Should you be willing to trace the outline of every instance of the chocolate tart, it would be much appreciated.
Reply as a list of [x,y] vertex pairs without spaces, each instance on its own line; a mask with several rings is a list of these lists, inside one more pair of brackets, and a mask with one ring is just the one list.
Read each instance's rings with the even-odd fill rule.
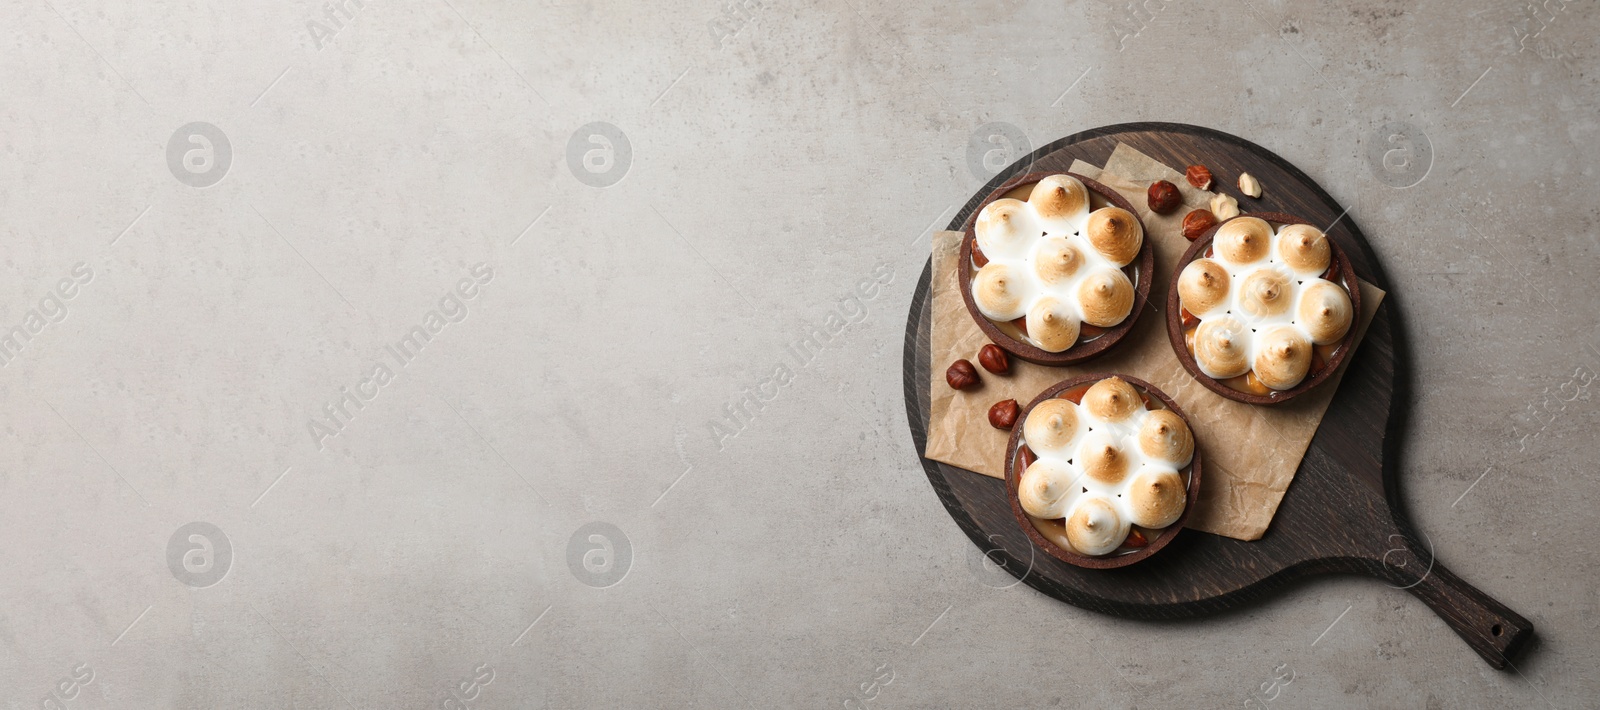
[[[1240,215],[1210,228],[1192,243],[1179,260],[1172,274],[1167,297],[1167,327],[1170,343],[1177,357],[1189,374],[1213,392],[1231,400],[1257,405],[1274,405],[1286,402],[1314,388],[1332,376],[1353,349],[1362,312],[1360,287],[1350,261],[1336,241],[1331,238],[1326,239],[1330,249],[1330,267],[1321,277],[1345,289],[1351,299],[1352,319],[1351,327],[1342,338],[1331,345],[1331,351],[1314,354],[1311,368],[1303,380],[1292,388],[1259,394],[1246,391],[1209,376],[1200,368],[1187,344],[1187,331],[1198,323],[1186,325],[1177,286],[1179,277],[1192,261],[1206,256],[1219,229],[1228,222],[1247,217],[1260,218],[1274,228],[1274,235],[1282,226],[1296,224],[1316,226],[1295,216],[1277,212],[1258,212]],[[1319,351],[1328,346],[1315,346]]]
[[1108,205],[1118,207],[1133,215],[1143,233],[1144,226],[1132,204],[1115,191],[1096,181],[1072,172],[1034,172],[1018,176],[1006,181],[974,208],[965,224],[960,254],[958,278],[964,302],[971,316],[989,339],[1012,356],[1042,365],[1061,366],[1079,363],[1100,355],[1118,343],[1129,333],[1146,304],[1154,268],[1154,253],[1149,234],[1145,234],[1138,253],[1122,270],[1134,287],[1134,298],[1131,309],[1123,321],[1092,336],[1081,336],[1073,346],[1061,352],[1050,352],[1013,335],[1017,327],[1009,323],[1003,327],[982,314],[973,298],[972,283],[978,267],[974,262],[975,224],[983,209],[998,199],[1012,197],[1026,201],[1034,184],[1051,175],[1067,175],[1079,181],[1088,189],[1091,211]]
[[[1007,495],[1014,518],[1034,545],[1060,561],[1080,567],[1095,569],[1111,569],[1131,565],[1147,558],[1169,544],[1180,532],[1197,503],[1202,469],[1202,456],[1198,438],[1194,436],[1194,428],[1181,408],[1163,392],[1143,380],[1119,373],[1094,373],[1069,378],[1046,389],[1021,411],[1011,432],[1007,446],[1005,476]],[[1195,444],[1190,462],[1177,470],[1178,475],[1186,479],[1184,509],[1173,523],[1152,533],[1143,547],[1127,547],[1127,541],[1115,551],[1101,556],[1086,555],[1058,544],[1045,536],[1038,528],[1038,524],[1059,525],[1056,521],[1037,521],[1023,509],[1019,496],[1019,487],[1024,469],[1023,431],[1028,415],[1041,403],[1054,398],[1063,398],[1076,403],[1091,385],[1112,377],[1119,377],[1149,399],[1147,407],[1160,406],[1178,415],[1188,427]]]

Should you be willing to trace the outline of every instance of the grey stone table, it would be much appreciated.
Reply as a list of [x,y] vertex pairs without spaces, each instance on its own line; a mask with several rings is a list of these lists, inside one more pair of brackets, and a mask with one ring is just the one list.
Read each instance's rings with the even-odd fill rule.
[[[1580,707],[1600,693],[1595,524],[1600,301],[1595,295],[1600,24],[1594,3],[1305,2],[825,3],[540,4],[459,0],[167,4],[21,0],[0,5],[0,437],[0,693],[9,708],[775,707]],[[1365,580],[1323,579],[1244,612],[1184,623],[1132,623],[1059,604],[986,567],[932,494],[911,446],[900,388],[900,341],[929,236],[996,168],[1037,145],[1086,128],[1140,119],[1206,124],[1274,149],[1346,203],[1384,261],[1409,332],[1419,398],[1404,438],[1409,507],[1454,569],[1536,623],[1542,641],[1513,672],[1492,671],[1411,596]]]

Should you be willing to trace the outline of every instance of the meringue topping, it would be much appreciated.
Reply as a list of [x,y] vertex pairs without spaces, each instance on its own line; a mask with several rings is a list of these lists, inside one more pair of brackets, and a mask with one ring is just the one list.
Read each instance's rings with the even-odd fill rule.
[[1101,254],[1114,263],[1121,264],[1130,263],[1136,256],[1143,243],[1143,232],[1141,224],[1132,213],[1114,206],[1109,206],[1091,213],[1086,226],[1086,234],[1090,242]]
[[[1083,322],[1102,328],[1115,327],[1131,317],[1135,286],[1123,270],[1138,256],[1143,245],[1143,229],[1135,215],[1112,205],[1091,211],[1091,193],[1081,181],[1064,174],[1048,176],[1033,186],[1027,201],[1001,197],[984,207],[974,224],[975,241],[989,261],[974,275],[971,287],[974,304],[986,319],[1003,323],[1027,316],[1026,341],[1049,352],[1064,352],[1079,343]],[[1035,329],[1036,320],[1045,327]]]
[[1243,216],[1224,223],[1217,231],[1213,240],[1213,246],[1215,253],[1232,264],[1241,265],[1253,263],[1267,256],[1271,246],[1272,229],[1264,220],[1255,217]]
[[1218,307],[1227,303],[1230,290],[1230,277],[1228,271],[1218,262],[1205,258],[1199,258],[1189,263],[1181,273],[1177,286],[1182,307],[1197,316],[1207,314]]
[[1254,368],[1258,379],[1269,387],[1279,390],[1289,389],[1299,383],[1309,371],[1312,343],[1300,329],[1290,326],[1277,326],[1259,334]]
[[1041,282],[1047,285],[1052,285],[1064,282],[1077,274],[1085,261],[1082,255],[1065,237],[1043,237],[1033,259],[1036,272]]
[[1289,308],[1292,289],[1287,276],[1272,268],[1259,268],[1247,276],[1240,285],[1239,305],[1246,313],[1259,318],[1266,318],[1286,312]]
[[1114,486],[1122,482],[1129,470],[1129,456],[1119,448],[1116,437],[1107,432],[1096,431],[1089,434],[1079,449],[1079,463],[1086,475],[1108,486]]
[[1119,514],[1105,498],[1085,498],[1074,510],[1064,523],[1067,537],[1073,548],[1083,554],[1094,556],[1103,555],[1114,551],[1128,535],[1129,523],[1126,517]]
[[1114,376],[1098,381],[1086,391],[1082,399],[1082,405],[1091,415],[1104,422],[1121,422],[1144,408],[1143,400],[1133,386],[1119,377]]
[[1241,375],[1249,371],[1251,367],[1250,351],[1253,334],[1237,319],[1225,315],[1219,318],[1204,319],[1196,329],[1193,340],[1193,354],[1201,370],[1213,379],[1225,379]]
[[1262,385],[1280,391],[1296,387],[1309,375],[1313,345],[1324,346],[1339,343],[1351,329],[1355,315],[1350,292],[1343,285],[1321,278],[1332,262],[1332,246],[1324,232],[1305,224],[1284,225],[1274,234],[1270,225],[1259,218],[1246,216],[1227,221],[1216,231],[1211,257],[1195,259],[1181,270],[1177,285],[1180,304],[1201,322],[1192,332],[1188,346],[1201,372],[1219,381],[1253,372]]
[[1052,297],[1041,297],[1028,312],[1026,318],[1027,331],[1031,339],[1035,340],[1041,349],[1050,352],[1059,352],[1067,350],[1076,342],[1080,331],[1080,325],[1075,314],[1063,303]]
[[1085,185],[1079,181],[1064,174],[1059,174],[1046,177],[1035,184],[1028,200],[1041,220],[1052,223],[1059,228],[1067,227],[1066,223],[1081,213],[1089,210],[1089,194]]
[[1178,467],[1186,466],[1192,459],[1194,444],[1192,434],[1187,425],[1175,412],[1167,409],[1158,409],[1150,412],[1141,423],[1138,438],[1140,449],[1147,456],[1164,461]]
[[1002,198],[987,205],[980,213],[974,225],[975,236],[980,249],[991,259],[1020,259],[1029,249],[1041,231],[1036,214],[1025,202],[1009,198]]
[[1060,396],[1044,400],[1032,407],[1024,421],[1019,446],[1027,446],[1038,458],[1019,477],[1018,501],[1047,540],[1085,555],[1105,555],[1120,549],[1132,524],[1147,528],[1146,534],[1173,524],[1182,513],[1186,504],[1188,474],[1178,472],[1193,461],[1195,441],[1185,419],[1153,399],[1148,405],[1137,387],[1114,375],[1094,383],[1084,390],[1078,405]]
[[974,301],[983,314],[993,320],[1008,321],[1022,316],[1025,312],[1024,297],[1029,287],[1022,282],[1023,274],[1016,266],[998,261],[991,261],[980,269],[973,282],[972,291]]
[[1023,435],[1029,446],[1036,454],[1065,454],[1064,458],[1071,458],[1067,448],[1075,439],[1079,431],[1078,408],[1068,400],[1053,398],[1040,403],[1032,409],[1024,422]]
[[1135,476],[1126,494],[1130,503],[1130,521],[1143,527],[1162,528],[1172,524],[1180,517],[1185,506],[1185,490],[1182,480],[1175,471],[1145,471]]
[[1344,336],[1353,322],[1353,306],[1348,293],[1331,282],[1319,280],[1307,285],[1301,294],[1297,315],[1298,321],[1305,329],[1314,344],[1323,345],[1336,342]]
[[1023,474],[1019,482],[1018,492],[1020,504],[1028,514],[1039,518],[1052,519],[1065,517],[1068,506],[1074,499],[1072,486],[1076,483],[1076,476],[1071,467],[1053,459],[1035,461]]
[[1298,274],[1314,275],[1322,273],[1327,270],[1331,262],[1331,248],[1324,232],[1304,223],[1284,226],[1279,232],[1277,238],[1277,247],[1280,258],[1287,266]]
[[1090,274],[1080,283],[1078,294],[1084,321],[1100,327],[1111,327],[1123,321],[1131,310],[1134,294],[1133,285],[1126,275],[1118,269],[1102,268]]

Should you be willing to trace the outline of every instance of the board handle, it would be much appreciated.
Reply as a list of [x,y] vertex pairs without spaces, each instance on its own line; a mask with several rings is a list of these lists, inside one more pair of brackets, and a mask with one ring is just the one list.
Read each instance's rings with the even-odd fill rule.
[[1382,560],[1383,575],[1396,585],[1409,591],[1432,609],[1476,652],[1496,670],[1505,670],[1534,636],[1533,623],[1458,577],[1412,541],[1407,539],[1408,547],[1394,550]]

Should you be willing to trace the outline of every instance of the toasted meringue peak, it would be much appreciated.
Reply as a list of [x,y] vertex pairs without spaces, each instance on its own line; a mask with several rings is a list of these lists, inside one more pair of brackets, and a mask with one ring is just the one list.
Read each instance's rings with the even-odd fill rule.
[[1141,248],[1144,234],[1141,224],[1132,213],[1115,206],[1107,206],[1092,212],[1085,229],[1087,238],[1097,251],[1118,266],[1124,266],[1132,262]]
[[1186,494],[1182,480],[1176,472],[1166,471],[1144,470],[1134,477],[1127,492],[1131,522],[1149,528],[1164,528],[1176,522],[1185,508]]
[[1190,262],[1180,274],[1178,285],[1180,305],[1194,315],[1201,316],[1228,302],[1230,286],[1230,277],[1228,271],[1219,263],[1210,259],[1201,258]]
[[1078,297],[1084,316],[1084,321],[1099,327],[1110,327],[1121,323],[1130,314],[1134,297],[1133,284],[1121,270],[1106,267],[1093,272],[1083,279],[1078,288]]
[[1145,455],[1170,463],[1179,468],[1188,464],[1192,458],[1194,447],[1192,433],[1183,419],[1170,409],[1157,409],[1150,411],[1141,423],[1138,439],[1141,450]]
[[1129,522],[1121,518],[1108,500],[1096,496],[1081,499],[1065,522],[1065,529],[1068,540],[1074,550],[1085,555],[1097,556],[1112,552],[1121,544],[1128,534]]
[[1083,407],[1094,417],[1105,422],[1117,422],[1125,420],[1144,407],[1142,398],[1132,385],[1118,377],[1114,376],[1098,381],[1085,392],[1081,400]]
[[1080,331],[1080,325],[1076,316],[1065,304],[1051,297],[1044,297],[1039,299],[1027,313],[1026,318],[1027,331],[1030,338],[1037,342],[1040,348],[1049,352],[1062,352],[1072,347],[1077,341]]
[[1307,374],[1311,360],[1312,343],[1294,327],[1279,326],[1259,333],[1258,351],[1254,364],[1255,375],[1265,385],[1276,390],[1287,390],[1299,384]]
[[1323,232],[1312,226],[1303,224],[1292,224],[1282,228],[1277,237],[1279,256],[1287,266],[1298,273],[1323,273],[1331,264],[1331,248],[1328,240]]
[[1024,296],[1027,291],[1021,270],[1001,262],[991,261],[979,270],[972,284],[972,296],[982,314],[994,321],[1009,321],[1023,316],[1025,312]]
[[1250,331],[1239,320],[1228,316],[1203,320],[1195,331],[1193,343],[1195,360],[1204,373],[1215,379],[1224,379],[1244,374],[1251,369],[1249,355]]
[[1353,322],[1353,306],[1348,293],[1338,285],[1328,281],[1319,279],[1306,282],[1296,314],[1299,323],[1309,334],[1314,344],[1323,345],[1336,342],[1345,336]]
[[1272,235],[1271,227],[1263,219],[1247,216],[1242,216],[1229,221],[1217,230],[1213,243],[1215,252],[1233,265],[1242,265],[1252,263],[1265,257],[1270,250]]
[[1059,224],[1087,212],[1089,205],[1089,194],[1085,185],[1076,179],[1064,174],[1048,176],[1036,183],[1028,199],[1040,218],[1047,222]]
[[1130,458],[1128,453],[1120,449],[1112,435],[1099,431],[1093,431],[1086,436],[1078,451],[1076,462],[1083,470],[1086,475],[1108,486],[1117,484],[1123,481],[1130,469]]
[[1040,403],[1032,409],[1024,422],[1023,434],[1026,445],[1037,454],[1067,454],[1066,448],[1078,434],[1080,428],[1077,406],[1065,399],[1051,398]]
[[1027,514],[1040,519],[1059,519],[1065,517],[1067,508],[1075,497],[1072,495],[1076,474],[1069,465],[1055,460],[1041,459],[1030,465],[1020,478],[1018,489],[1019,501]]
[[1046,284],[1055,284],[1064,282],[1072,277],[1084,266],[1084,256],[1066,239],[1059,236],[1051,236],[1041,240],[1034,257],[1034,266],[1039,279]]
[[1035,241],[1043,232],[1032,210],[1023,202],[1009,197],[993,201],[982,209],[974,225],[975,236],[981,249],[990,259],[1001,258],[1019,259],[1024,257]]
[[1293,291],[1289,277],[1274,268],[1261,268],[1251,273],[1243,279],[1240,285],[1239,307],[1255,317],[1264,318],[1286,313],[1291,306]]

